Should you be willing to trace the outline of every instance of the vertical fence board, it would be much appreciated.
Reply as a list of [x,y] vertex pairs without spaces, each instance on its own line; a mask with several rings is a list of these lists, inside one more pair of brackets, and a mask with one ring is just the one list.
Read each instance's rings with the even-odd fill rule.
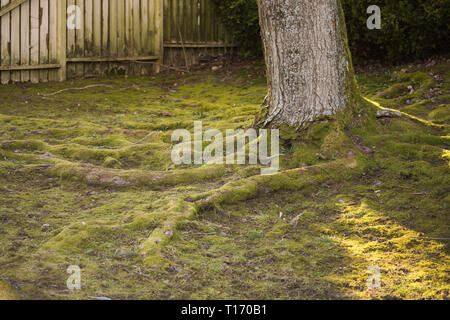
[[109,32],[110,40],[110,56],[114,57],[117,56],[117,51],[118,45],[117,47],[118,27],[117,21],[118,19],[118,13],[117,0],[114,0],[110,1],[110,28]]
[[56,11],[58,16],[56,20],[57,20],[57,58],[58,62],[61,66],[57,71],[58,80],[62,81],[67,79],[67,44],[66,46],[67,40],[67,0],[56,0]]
[[118,56],[123,56],[125,51],[125,30],[126,26],[125,15],[125,4],[124,0],[117,0],[118,12],[117,22],[118,28],[118,36],[117,40],[118,44]]
[[166,41],[170,41],[170,23],[171,19],[170,12],[171,4],[171,0],[162,0],[164,5],[163,20],[163,28],[164,40]]
[[[31,26],[30,41],[30,64],[34,65],[35,64],[39,64],[39,56],[40,36],[39,25],[40,15],[40,11],[39,0],[30,0],[30,22]],[[31,82],[35,83],[39,82],[40,74],[39,70],[31,70],[30,73],[30,78]]]
[[[155,41],[155,35],[157,27],[157,20],[156,22],[158,11],[157,13],[157,8],[156,1],[160,1],[162,2],[165,0],[148,0],[148,20],[149,18],[148,27],[148,48],[156,48],[157,45]],[[147,53],[151,53],[151,50],[147,50]]]
[[[57,5],[58,7],[57,0],[49,0],[49,59],[49,63],[54,64],[58,63],[57,57],[58,51],[58,40],[57,36],[58,30],[58,16]],[[49,70],[49,81],[58,81],[58,70],[56,69],[54,70]]]
[[[29,59],[30,57],[30,16],[30,8],[28,0],[27,2],[23,3],[20,8],[21,12],[20,17],[21,15],[21,36],[20,51],[21,49],[20,59],[21,65],[29,65],[30,63]],[[21,82],[28,82],[30,79],[30,70],[21,70]]]
[[110,23],[109,4],[110,0],[103,0],[102,13],[102,19],[101,17],[102,25],[102,50],[101,52],[102,56],[106,57],[110,56],[110,35],[109,37]]
[[[110,44],[110,56],[113,57],[117,57],[118,49],[118,19],[119,21],[118,14],[118,4],[117,0],[111,0],[110,3],[110,27],[109,34],[110,40],[109,38]],[[114,63],[110,63],[110,67],[113,72],[117,73],[120,67],[120,64]]]
[[[92,0],[93,2],[92,10],[93,22],[93,35],[92,48],[93,56],[97,57],[101,57],[102,25],[102,0]],[[93,63],[91,64],[93,74],[100,74],[101,70],[101,63]]]
[[149,43],[149,23],[148,8],[149,0],[142,0],[141,7],[141,26],[140,30],[141,40],[141,49],[140,54],[143,54],[148,53]]
[[[85,25],[84,4],[85,0],[76,0],[76,4],[79,8],[77,18],[80,24],[80,28],[75,29],[75,57],[83,57],[85,54]],[[84,64],[78,62],[75,66],[75,77],[80,78],[84,77]]]
[[[49,64],[48,45],[48,40],[49,18],[48,13],[49,11],[48,0],[40,0],[40,17],[39,21],[40,27],[39,62],[41,64]],[[43,68],[40,72],[40,82],[48,82],[48,70]]]
[[[72,58],[77,56],[76,47],[76,30],[73,26],[76,22],[78,12],[75,11],[76,1],[74,0],[67,0],[67,38],[67,42],[66,46],[67,48],[67,57]],[[67,78],[71,78],[75,77],[76,73],[76,66],[72,63],[67,63]]]
[[84,6],[85,10],[83,16],[84,14],[84,56],[93,56],[93,4],[93,0],[85,0]]
[[135,56],[139,56],[141,52],[142,46],[141,46],[140,25],[140,0],[133,0],[132,7],[132,21],[133,19],[132,28],[132,36],[134,47],[134,52]]
[[[94,47],[93,32],[93,1],[95,0],[85,0],[84,7],[84,48],[85,46],[84,53],[84,57],[94,57],[93,45]],[[93,64],[84,64],[84,71],[85,77],[89,77],[95,74],[95,72]]]
[[[101,56],[104,57],[109,57],[110,55],[110,37],[109,33],[110,27],[110,23],[109,4],[110,0],[102,0],[102,14],[101,18],[102,26],[102,31]],[[101,75],[105,75],[109,69],[110,65],[110,64],[106,62],[101,65]]]
[[[1,21],[0,25],[1,29],[1,49],[0,51],[1,65],[5,66],[9,66],[11,61],[10,60],[10,12],[1,17]],[[1,71],[1,84],[5,84],[9,83],[10,79],[10,71]],[[1,0],[1,7],[6,6],[9,2],[9,0]]]
[[[20,23],[20,7],[17,7],[11,11],[11,34],[10,38],[11,56],[11,65],[20,65],[21,61],[20,60],[20,39],[21,37],[20,32],[21,28]],[[11,82],[20,82],[20,71],[11,71]]]
[[134,51],[132,39],[131,34],[132,36],[132,11],[131,13],[132,7],[132,0],[124,0],[125,2],[125,14],[124,12],[125,18],[125,44],[126,44],[124,52],[125,52],[125,56],[130,55],[130,56],[134,54]]
[[156,72],[160,72],[160,66],[164,61],[164,21],[164,0],[153,0],[155,9],[154,20],[154,29],[155,27],[153,46],[154,50],[154,54],[159,57],[159,62],[154,69]]

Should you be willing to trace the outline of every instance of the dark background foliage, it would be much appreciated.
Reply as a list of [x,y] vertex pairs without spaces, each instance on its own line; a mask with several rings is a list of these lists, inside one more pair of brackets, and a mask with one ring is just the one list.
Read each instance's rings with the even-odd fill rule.
[[[450,0],[341,0],[345,11],[350,47],[355,61],[361,64],[369,60],[387,59],[393,63],[408,60],[418,59],[441,53],[448,53],[450,49]],[[213,0],[218,6],[222,21],[233,34],[236,42],[241,48],[241,53],[247,56],[254,55],[262,55],[258,16],[257,0]],[[370,5],[380,5],[382,16],[382,30],[369,30],[365,24],[369,16],[366,12]]]

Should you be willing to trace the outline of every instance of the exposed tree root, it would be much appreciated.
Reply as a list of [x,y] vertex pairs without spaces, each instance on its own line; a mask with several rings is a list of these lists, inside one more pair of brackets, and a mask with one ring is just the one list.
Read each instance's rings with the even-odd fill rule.
[[353,175],[362,173],[365,167],[365,162],[352,154],[347,158],[340,159],[335,161],[304,168],[289,170],[273,175],[263,175],[255,176],[245,179],[228,183],[219,189],[200,194],[193,198],[186,200],[195,202],[200,210],[206,210],[210,208],[220,209],[220,204],[232,204],[251,199],[256,197],[260,194],[267,194],[279,191],[299,190],[308,186],[316,185],[331,179],[340,180]]
[[355,155],[347,158],[338,160],[328,163],[300,169],[289,170],[273,175],[260,175],[228,183],[221,188],[200,194],[193,198],[184,200],[178,199],[171,199],[168,205],[164,224],[153,231],[147,240],[142,243],[140,247],[141,252],[144,256],[144,260],[147,266],[151,267],[165,265],[165,260],[162,253],[162,249],[170,240],[174,235],[178,223],[184,219],[192,217],[199,211],[204,210],[213,209],[222,213],[221,205],[237,203],[254,198],[261,194],[266,194],[278,191],[298,190],[312,185],[316,185],[331,179],[337,180],[336,181],[358,175],[362,173],[365,167],[365,163],[362,159],[359,162]]
[[54,167],[50,168],[47,172],[63,179],[76,180],[86,183],[88,185],[108,187],[124,188],[134,186],[154,187],[167,186],[172,186],[176,185],[217,179],[225,174],[225,168],[222,166],[204,166],[199,168],[169,171],[165,172],[160,172],[141,170],[123,170],[109,169],[91,165],[84,164],[75,164],[71,162],[58,160]]
[[416,122],[418,122],[425,125],[437,128],[446,128],[450,127],[448,124],[437,124],[432,122],[409,114],[398,110],[384,107],[379,104],[379,103],[364,97],[364,99],[376,107],[381,110],[385,110],[394,112],[399,113],[408,118]]

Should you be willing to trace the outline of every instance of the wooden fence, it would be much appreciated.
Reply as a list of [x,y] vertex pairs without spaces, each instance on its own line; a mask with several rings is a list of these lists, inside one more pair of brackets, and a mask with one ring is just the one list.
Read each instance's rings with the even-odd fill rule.
[[208,0],[0,0],[0,83],[62,81],[68,79],[117,74],[142,75],[158,72],[161,64],[180,65],[196,63],[200,54],[224,52],[232,45],[226,32],[219,22],[213,4]]
[[[19,1],[1,0],[0,19],[0,45],[1,61],[0,65],[1,75],[1,83],[33,81],[34,82],[53,80],[59,80],[63,78],[60,59],[61,51],[61,39],[60,35],[61,27],[58,17],[63,9],[59,0],[51,0],[43,1],[35,0]],[[46,19],[47,23],[40,23]]]
[[233,47],[231,39],[225,29],[220,22],[217,13],[213,4],[210,0],[164,0],[164,62],[170,65],[189,65],[198,63],[199,54],[211,54],[226,53],[229,49]]

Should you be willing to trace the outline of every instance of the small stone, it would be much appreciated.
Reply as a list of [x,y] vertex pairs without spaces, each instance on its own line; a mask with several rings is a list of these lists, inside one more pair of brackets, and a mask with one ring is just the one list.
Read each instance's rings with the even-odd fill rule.
[[300,214],[294,218],[291,222],[290,225],[294,228],[296,228],[298,225],[299,221],[302,216],[302,214]]
[[182,268],[178,267],[179,266],[174,266],[171,268],[174,272],[179,273],[181,270],[182,272]]
[[174,234],[173,235],[173,231],[166,231],[165,234],[167,236],[170,238],[172,238]]
[[377,118],[397,118],[402,117],[402,113],[398,112],[399,111],[385,110],[380,110],[378,111],[377,112]]
[[113,177],[113,179],[114,183],[118,186],[128,186],[132,184],[119,177]]

